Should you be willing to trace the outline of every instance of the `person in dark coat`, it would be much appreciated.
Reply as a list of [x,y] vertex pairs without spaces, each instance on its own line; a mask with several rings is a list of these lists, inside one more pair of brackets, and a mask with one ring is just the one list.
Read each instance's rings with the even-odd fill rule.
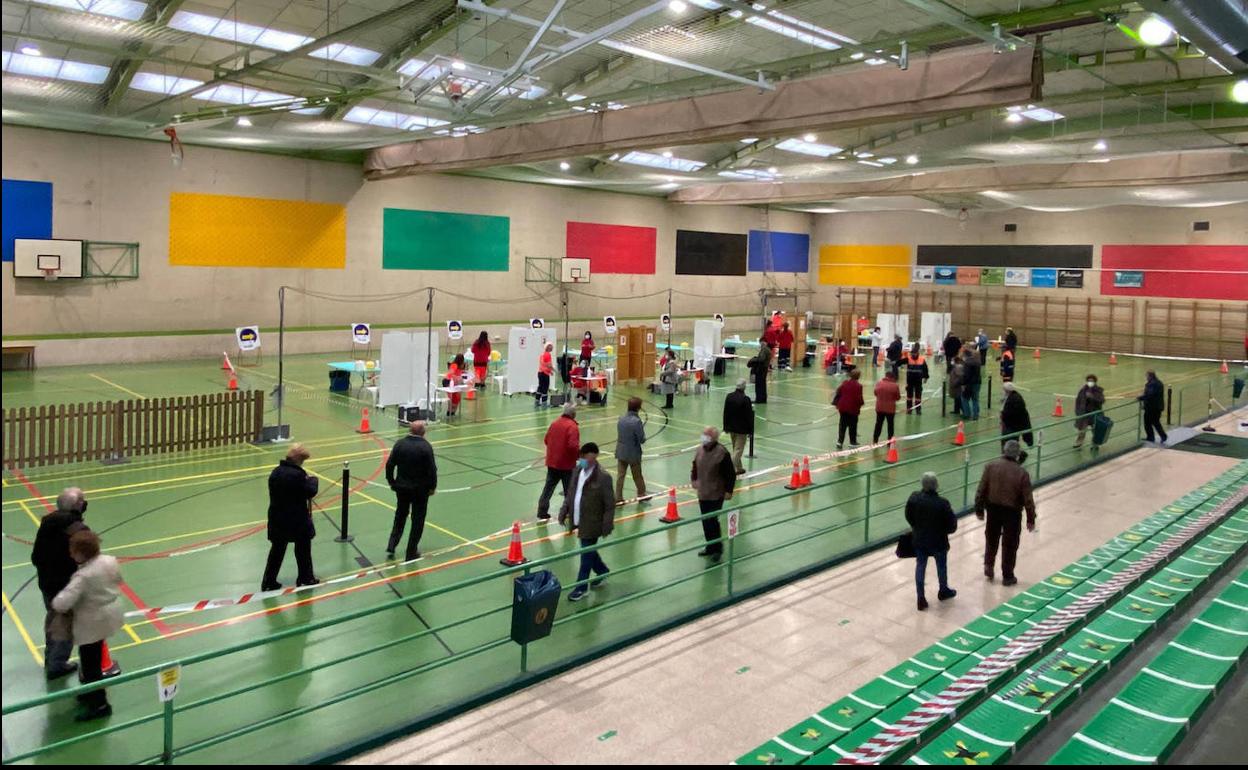
[[904,359],[906,367],[906,413],[921,414],[924,384],[929,378],[929,369],[926,361],[920,349],[918,342],[912,344],[911,349]]
[[1082,448],[1087,429],[1092,426],[1094,414],[1104,408],[1106,398],[1103,389],[1099,386],[1097,375],[1089,374],[1085,379],[1085,384],[1078,393],[1075,402],[1075,413],[1080,419],[1076,419],[1075,426],[1078,432],[1074,448],[1078,449]]
[[[558,516],[558,522],[576,531],[581,548],[592,548],[601,537],[609,535],[613,529],[615,501],[612,477],[598,464],[599,447],[592,441],[580,447],[572,493],[565,497]],[[610,571],[596,549],[581,553],[576,585],[568,596],[570,602],[580,601],[591,588],[600,586]],[[592,582],[588,582],[591,572],[598,576]]]
[[1011,438],[1019,439],[1029,447],[1034,446],[1031,421],[1025,402],[1021,394],[1012,382],[1007,382],[1002,386],[1006,394],[1002,407],[1000,415],[1003,444]]
[[1016,352],[1018,341],[1017,335],[1012,327],[1007,327],[1004,339],[1004,348],[1009,351]]
[[772,353],[770,347],[765,339],[760,337],[760,348],[758,354],[747,361],[747,366],[754,377],[755,389],[754,404],[765,404],[767,400],[767,377],[770,367]]
[[962,386],[963,396],[963,404],[962,413],[965,418],[975,420],[979,419],[980,411],[980,404],[979,400],[982,382],[982,367],[980,356],[973,350],[968,350],[963,359],[964,373]]
[[754,412],[751,400],[746,393],[747,382],[743,379],[737,382],[736,389],[726,397],[723,414],[723,431],[729,434],[732,446],[731,454],[736,474],[741,475],[745,473],[742,459],[749,437],[754,432]]
[[905,504],[905,519],[911,527],[916,557],[916,571],[915,576],[918,610],[923,611],[929,607],[925,595],[925,577],[928,558],[933,558],[935,562],[939,587],[937,598],[942,601],[953,598],[958,593],[947,584],[947,554],[950,547],[948,538],[957,528],[957,518],[948,500],[938,494],[938,479],[935,473],[923,473],[921,481],[921,491],[913,493]]
[[952,360],[952,365],[947,374],[947,392],[953,403],[953,415],[958,416],[964,416],[963,406],[965,402],[964,393],[965,367],[963,359],[956,353]]
[[72,627],[72,613],[62,613],[53,608],[52,599],[67,586],[78,566],[70,554],[69,541],[74,533],[88,528],[83,519],[87,506],[87,500],[79,487],[70,487],[63,490],[57,497],[55,510],[43,516],[36,534],[30,559],[37,572],[37,583],[45,605],[44,633],[45,637],[44,665],[46,680],[51,681],[77,671],[79,666],[69,661],[73,648]]
[[947,375],[951,373],[962,347],[962,342],[951,330],[947,335],[942,344],[942,348],[946,363],[946,369]]
[[902,362],[904,345],[901,336],[897,335],[887,348],[886,354],[890,369],[895,373],[899,374],[900,366]]
[[1007,349],[1003,351],[1000,360],[1000,368],[1001,378],[1003,382],[1011,382],[1014,378],[1016,361],[1014,350]]
[[1036,510],[1030,476],[1022,465],[1022,450],[1016,439],[1005,442],[1002,456],[988,463],[984,468],[975,498],[975,515],[982,522],[986,517],[985,535],[984,574],[991,581],[994,577],[994,566],[999,548],[1001,554],[1002,584],[1008,586],[1016,584],[1017,579],[1014,571],[1021,534],[1024,511],[1028,531],[1034,531],[1036,526]]
[[269,499],[267,535],[271,545],[261,584],[261,591],[279,590],[283,585],[276,580],[288,546],[293,542],[298,571],[296,586],[316,585],[320,582],[313,573],[311,542],[316,534],[311,512],[311,501],[318,492],[318,478],[307,473],[302,466],[311,453],[301,444],[293,444],[284,458],[271,473],[268,480]]
[[864,404],[863,389],[860,381],[860,370],[854,369],[849,374],[849,378],[843,381],[835,392],[832,402],[839,414],[839,419],[837,449],[842,449],[846,433],[848,430],[851,448],[858,446],[857,437],[857,429],[860,410]]
[[1165,407],[1165,390],[1164,385],[1157,376],[1154,370],[1147,370],[1146,375],[1146,382],[1143,392],[1138,398],[1143,408],[1144,424],[1146,439],[1150,443],[1155,441],[1155,434],[1160,437],[1160,444],[1164,445],[1168,437],[1161,423],[1161,415]]
[[692,464],[691,481],[698,497],[704,535],[708,545],[697,554],[717,562],[721,559],[724,548],[721,526],[718,515],[708,515],[722,510],[725,500],[731,499],[735,487],[736,475],[729,452],[718,440],[719,432],[717,428],[708,425],[704,430]]
[[435,494],[437,485],[437,468],[432,445],[425,439],[426,425],[422,420],[410,423],[408,436],[397,441],[391,451],[386,464],[386,481],[396,495],[396,508],[392,527],[386,550],[388,559],[393,559],[407,521],[410,515],[412,522],[405,554],[405,561],[421,558],[418,546],[424,530],[428,506],[428,498]]

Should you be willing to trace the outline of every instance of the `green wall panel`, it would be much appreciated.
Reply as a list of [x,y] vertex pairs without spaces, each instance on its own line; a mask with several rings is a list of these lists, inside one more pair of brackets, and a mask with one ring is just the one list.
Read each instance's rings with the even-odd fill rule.
[[509,217],[443,212],[386,208],[383,212],[383,269],[487,271],[507,271],[509,267]]

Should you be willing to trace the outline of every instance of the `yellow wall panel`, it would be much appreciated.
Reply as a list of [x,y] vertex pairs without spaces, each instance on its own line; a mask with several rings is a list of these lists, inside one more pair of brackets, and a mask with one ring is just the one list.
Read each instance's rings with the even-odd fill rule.
[[170,201],[169,264],[183,266],[318,268],[344,269],[346,260],[346,209],[344,205],[291,200],[283,200],[191,193],[171,193]]
[[901,288],[908,287],[911,281],[911,247],[907,245],[892,245],[824,244],[819,247],[819,283],[825,285]]

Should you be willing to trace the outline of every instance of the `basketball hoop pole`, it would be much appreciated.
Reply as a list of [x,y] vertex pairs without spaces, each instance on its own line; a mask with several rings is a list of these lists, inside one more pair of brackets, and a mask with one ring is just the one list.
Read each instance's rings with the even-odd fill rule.
[[567,365],[568,375],[568,381],[565,385],[567,395],[571,397],[571,363],[567,361],[571,344],[570,339],[569,293],[565,286],[561,283],[560,287],[561,291],[561,300],[565,329],[565,347],[564,360]]

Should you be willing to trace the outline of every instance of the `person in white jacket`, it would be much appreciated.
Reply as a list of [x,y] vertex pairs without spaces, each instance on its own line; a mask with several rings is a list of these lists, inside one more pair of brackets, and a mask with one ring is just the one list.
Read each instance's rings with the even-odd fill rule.
[[[72,631],[74,643],[78,646],[82,683],[89,684],[103,679],[102,660],[104,642],[123,627],[123,613],[119,602],[120,570],[115,557],[100,554],[100,539],[94,532],[85,529],[74,533],[69,542],[70,555],[79,566],[66,587],[53,598],[52,605],[59,612],[73,614]],[[105,690],[101,688],[79,697],[86,709],[76,716],[76,721],[87,721],[110,716],[112,712]]]

